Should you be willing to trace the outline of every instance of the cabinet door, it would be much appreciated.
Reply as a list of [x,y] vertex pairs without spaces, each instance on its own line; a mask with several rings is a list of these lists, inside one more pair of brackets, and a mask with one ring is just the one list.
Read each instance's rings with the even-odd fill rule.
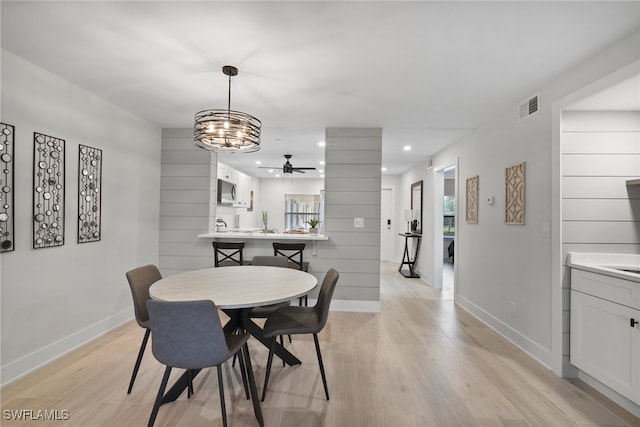
[[237,174],[238,184],[236,206],[246,208],[250,206],[251,177],[242,173],[238,172]]
[[217,178],[237,185],[237,180],[236,171],[221,163],[217,163]]
[[631,326],[631,319],[640,320],[640,311],[636,310],[576,291],[571,291],[570,362],[585,372],[626,397],[636,402],[640,402],[640,329],[639,325]]

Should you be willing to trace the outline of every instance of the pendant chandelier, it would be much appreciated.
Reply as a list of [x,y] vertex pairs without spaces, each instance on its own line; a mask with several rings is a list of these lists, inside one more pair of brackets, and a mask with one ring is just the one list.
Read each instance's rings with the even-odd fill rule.
[[260,138],[261,124],[260,120],[248,114],[230,109],[231,89],[231,77],[238,75],[238,68],[226,64],[222,69],[223,73],[229,77],[228,92],[228,102],[227,109],[208,109],[196,113],[194,127],[194,141],[195,145],[211,151],[222,152],[252,152],[260,150]]

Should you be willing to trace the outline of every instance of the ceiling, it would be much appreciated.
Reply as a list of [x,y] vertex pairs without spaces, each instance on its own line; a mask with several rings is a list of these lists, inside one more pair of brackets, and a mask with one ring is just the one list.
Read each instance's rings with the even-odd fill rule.
[[[324,140],[325,127],[383,127],[382,163],[388,173],[400,173],[431,156],[485,121],[512,108],[515,118],[518,104],[544,86],[549,80],[640,28],[640,2],[585,1],[553,2],[465,2],[397,1],[277,2],[161,1],[59,2],[1,1],[1,47],[161,127],[191,128],[195,112],[210,108],[227,108],[227,78],[220,70],[226,64],[237,66],[240,74],[232,80],[231,108],[257,116],[263,123],[262,149],[255,153],[220,156],[226,162],[256,176],[274,176],[255,165],[281,166],[284,154],[292,154],[294,167],[320,166],[324,151],[317,143]],[[294,176],[318,177],[317,171]]]

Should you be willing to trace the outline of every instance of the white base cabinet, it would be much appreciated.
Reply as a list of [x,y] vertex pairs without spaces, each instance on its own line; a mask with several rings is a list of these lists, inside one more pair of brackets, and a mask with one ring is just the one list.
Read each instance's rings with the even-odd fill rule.
[[[621,304],[620,297],[625,289],[635,292],[639,283],[613,278],[607,278],[603,275],[572,269],[571,284],[571,302],[570,359],[571,363],[586,373],[632,401],[640,404],[640,324],[640,307]],[[634,298],[625,299],[628,304],[633,304]]]

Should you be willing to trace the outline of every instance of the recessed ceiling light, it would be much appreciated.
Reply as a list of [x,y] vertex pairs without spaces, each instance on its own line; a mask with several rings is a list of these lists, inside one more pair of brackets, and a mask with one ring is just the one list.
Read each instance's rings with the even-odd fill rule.
[[280,174],[276,174],[275,177],[280,177]]
[[274,169],[269,169],[268,171],[269,173],[273,173],[274,171]]
[[321,147],[325,146],[325,142],[324,141],[320,141],[319,143],[318,141],[318,146],[322,146]]
[[386,167],[382,167],[381,169],[382,171],[386,171],[388,169]]
[[318,170],[319,173],[323,173],[323,170],[321,169]]
[[257,160],[255,163],[259,165],[262,163],[260,160]]
[[324,165],[325,163],[325,161],[320,161],[319,164]]
[[404,152],[405,151],[409,151],[411,150],[411,146],[407,146],[409,145],[403,147]]
[[326,176],[323,174],[322,173],[321,178],[324,178]]

